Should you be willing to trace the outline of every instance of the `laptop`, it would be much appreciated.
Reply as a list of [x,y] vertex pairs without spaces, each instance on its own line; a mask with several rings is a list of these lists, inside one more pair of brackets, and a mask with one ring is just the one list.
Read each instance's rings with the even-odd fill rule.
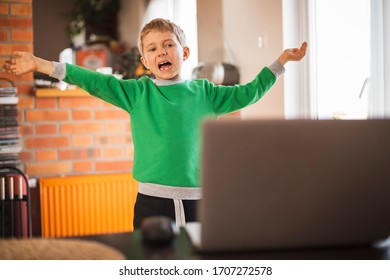
[[202,180],[203,195],[199,205],[199,222],[186,224],[186,230],[195,249],[202,252],[240,251],[247,250],[263,250],[349,246],[368,244],[386,239],[390,233],[390,120],[219,120],[205,122],[203,127],[202,160]]

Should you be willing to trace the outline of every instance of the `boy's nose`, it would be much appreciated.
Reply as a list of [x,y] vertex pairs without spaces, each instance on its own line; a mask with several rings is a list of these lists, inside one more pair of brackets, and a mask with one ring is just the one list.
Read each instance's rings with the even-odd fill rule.
[[165,49],[163,48],[162,47],[159,51],[159,56],[165,56],[167,53]]

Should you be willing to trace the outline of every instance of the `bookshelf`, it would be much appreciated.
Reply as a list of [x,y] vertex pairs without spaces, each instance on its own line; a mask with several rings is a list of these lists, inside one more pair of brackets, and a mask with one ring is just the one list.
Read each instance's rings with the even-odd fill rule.
[[5,78],[0,78],[0,80],[10,83],[11,87],[0,87],[0,167],[5,166],[9,166],[18,167],[20,164],[19,153],[21,152],[20,135],[18,120],[18,112],[17,105],[18,103],[17,90],[12,81]]
[[19,168],[21,163],[20,158],[21,147],[20,138],[20,133],[18,119],[18,112],[17,103],[18,105],[17,89],[12,81],[5,78],[0,78],[1,82],[9,83],[10,87],[0,87],[0,238],[8,238],[12,237],[21,238],[31,236],[30,215],[30,204],[28,180],[25,174]]

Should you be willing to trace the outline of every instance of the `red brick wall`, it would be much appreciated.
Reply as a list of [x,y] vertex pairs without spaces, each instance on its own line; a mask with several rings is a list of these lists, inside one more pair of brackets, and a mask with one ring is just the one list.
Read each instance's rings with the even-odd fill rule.
[[[31,176],[40,177],[77,174],[104,173],[127,171],[131,171],[133,155],[133,149],[130,128],[129,117],[127,113],[94,97],[59,97],[39,98],[35,97],[33,89],[33,74],[16,77],[0,72],[0,77],[5,77],[14,81],[18,89],[19,101],[20,128],[23,148],[21,155],[23,164],[22,168]],[[33,41],[32,0],[1,0],[0,5],[0,64],[14,51],[24,51],[33,52]]]

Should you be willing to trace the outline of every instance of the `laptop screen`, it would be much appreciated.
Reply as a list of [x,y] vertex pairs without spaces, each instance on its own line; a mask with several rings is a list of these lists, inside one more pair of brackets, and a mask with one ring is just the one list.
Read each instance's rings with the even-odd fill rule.
[[388,237],[390,230],[390,220],[387,215],[390,202],[390,120],[329,121],[299,120],[290,121],[280,120],[221,120],[206,122],[203,127],[202,178],[203,197],[200,203],[199,215],[201,224],[201,243],[204,250],[236,250],[308,247],[361,244]]

